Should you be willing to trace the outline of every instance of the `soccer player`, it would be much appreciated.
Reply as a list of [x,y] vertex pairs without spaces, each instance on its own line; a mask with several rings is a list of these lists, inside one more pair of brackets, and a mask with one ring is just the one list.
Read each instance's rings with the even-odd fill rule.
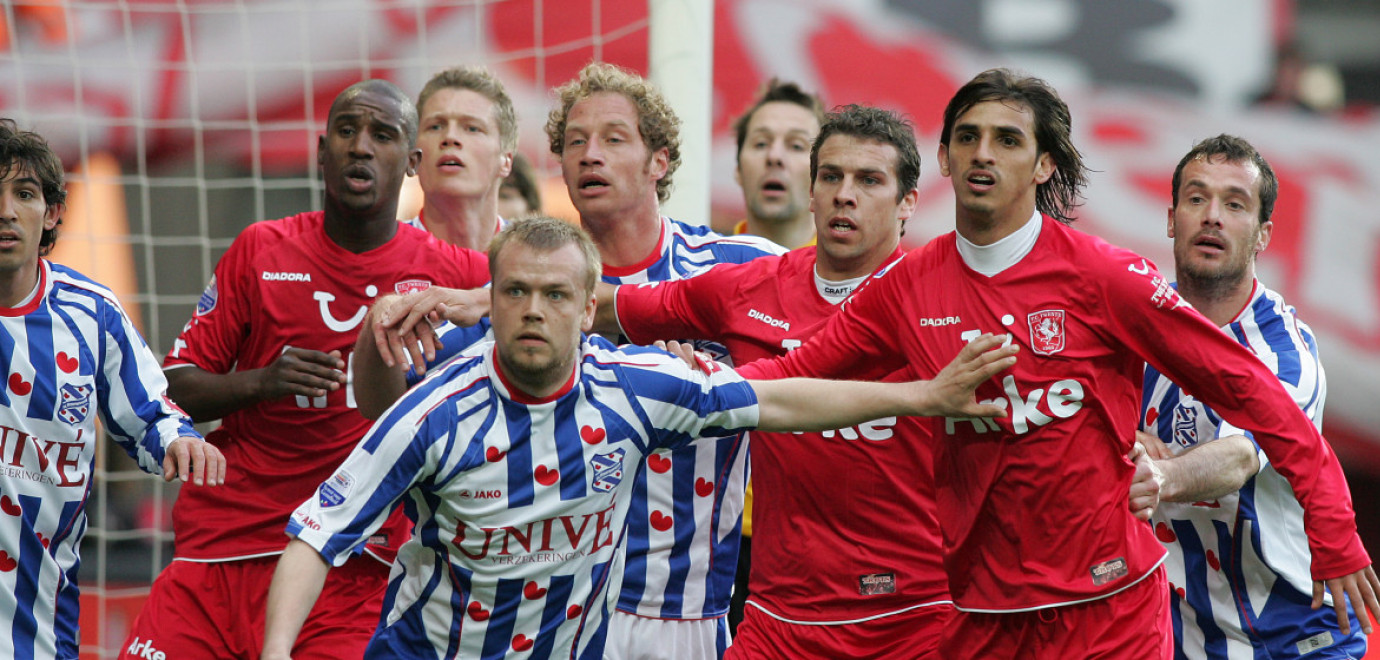
[[1003,332],[1028,355],[999,381],[979,386],[978,398],[1007,408],[1010,416],[996,420],[950,418],[935,423],[937,498],[951,595],[959,612],[941,647],[942,657],[1170,658],[1173,652],[1162,545],[1128,509],[1127,494],[1134,467],[1127,457],[1139,416],[1139,387],[1145,361],[1182,385],[1238,426],[1254,430],[1271,463],[1287,477],[1307,512],[1313,579],[1375,609],[1376,579],[1356,532],[1348,490],[1336,458],[1267,367],[1185,304],[1149,261],[1066,226],[1085,177],[1081,157],[1071,142],[1069,110],[1044,81],[999,69],[983,72],[958,90],[946,107],[938,157],[942,174],[951,178],[956,198],[956,232],[941,237],[870,279],[808,344],[778,360],[746,365],[745,375],[877,376],[905,366],[922,378],[943,364],[939,356],[986,332]]
[[516,152],[513,156],[512,169],[501,185],[499,193],[498,210],[502,217],[514,220],[541,213],[542,207],[540,185],[534,166],[521,154]]
[[809,192],[811,184],[810,156],[812,145],[824,119],[824,107],[817,97],[802,90],[797,84],[773,78],[767,83],[758,99],[734,124],[737,147],[735,177],[743,192],[747,216],[735,226],[734,233],[759,235],[791,249],[815,244],[816,228],[810,212]]
[[[679,120],[658,90],[638,75],[607,63],[586,65],[577,78],[557,89],[558,103],[545,125],[552,152],[560,158],[563,177],[584,229],[591,235],[603,259],[602,281],[615,284],[682,279],[716,263],[741,263],[761,256],[780,254],[785,250],[761,237],[722,235],[660,215],[659,203],[669,197],[672,174],[679,165]],[[629,520],[626,571],[607,652],[612,659],[662,653],[678,658],[719,658],[728,643],[727,613],[736,563],[746,463],[740,439],[732,434],[712,443],[693,443],[648,457],[650,468],[639,473]],[[399,371],[379,376],[375,358],[389,365],[440,361],[470,340],[445,338],[442,354],[407,341],[408,353],[399,337],[416,327],[424,335],[431,327],[414,321],[436,309],[437,296],[428,291],[410,312],[375,313],[375,354],[365,352],[371,380],[388,383],[389,396],[371,397],[370,414],[405,390]],[[463,302],[451,301],[448,318],[461,326],[473,323],[482,310],[474,301],[475,292],[457,292]],[[705,347],[722,356],[722,347]]]
[[405,495],[416,518],[415,535],[400,552],[388,595],[389,612],[365,655],[370,658],[600,658],[619,576],[610,572],[618,547],[630,540],[623,522],[634,505],[631,494],[648,452],[754,426],[772,430],[834,428],[890,415],[933,414],[943,409],[998,412],[971,399],[973,386],[1015,363],[1015,348],[997,349],[1001,339],[992,337],[965,349],[945,373],[931,382],[889,384],[792,380],[746,383],[725,367],[701,373],[662,351],[639,348],[620,350],[602,338],[582,336],[593,320],[600,265],[593,243],[578,227],[547,217],[520,221],[500,234],[491,249],[493,343],[482,343],[433,372],[386,413],[345,462],[293,515],[288,532],[296,537],[279,563],[269,599],[269,629],[262,658],[284,659],[331,566],[347,561]]
[[0,117],[0,359],[9,375],[0,391],[0,455],[7,466],[0,474],[0,572],[7,587],[0,591],[0,617],[8,632],[0,637],[0,658],[78,658],[78,587],[75,580],[98,439],[97,416],[105,430],[147,472],[207,487],[225,482],[225,459],[219,450],[199,437],[188,418],[166,398],[166,382],[152,353],[111,291],[66,267],[43,258],[54,247],[65,206],[64,172],[60,160],[40,134],[19,129],[13,120]]
[[445,242],[483,252],[504,222],[498,211],[501,185],[512,170],[518,138],[516,113],[502,83],[485,68],[477,66],[449,68],[436,74],[425,84],[417,99],[419,121],[417,144],[421,151],[421,158],[415,169],[424,195],[424,206],[417,217],[404,221],[416,227],[427,230]]
[[[954,615],[943,568],[934,494],[933,443],[924,420],[903,417],[872,420],[853,427],[808,434],[750,433],[757,526],[749,606],[727,655],[731,658],[855,658],[934,657],[943,628]],[[817,246],[740,265],[719,265],[689,280],[618,288],[615,294],[617,323],[634,343],[674,337],[702,337],[722,342],[738,364],[784,354],[813,336],[864,279],[901,257],[902,225],[915,209],[920,162],[912,127],[894,113],[871,107],[849,106],[828,114],[811,151],[812,210],[818,237]]]
[[[1142,425],[1156,437],[1145,441],[1153,454],[1172,454],[1155,463],[1162,474],[1161,502],[1153,517],[1156,535],[1169,551],[1166,565],[1177,657],[1189,658],[1243,657],[1262,652],[1276,658],[1362,658],[1367,644],[1352,604],[1338,603],[1341,594],[1324,595],[1326,607],[1315,609],[1320,601],[1310,578],[1303,510],[1282,473],[1252,441],[1197,398],[1151,367],[1145,370]],[[1326,382],[1313,332],[1278,295],[1255,278],[1255,258],[1270,242],[1278,181],[1268,162],[1244,138],[1222,135],[1199,142],[1182,158],[1174,172],[1167,233],[1173,240],[1178,295],[1265,363],[1316,427],[1321,428]],[[1352,634],[1339,636],[1338,605],[1344,605]]]
[[[181,494],[173,509],[176,557],[157,579],[142,613],[134,624],[124,657],[141,658],[160,651],[169,657],[252,658],[262,646],[264,603],[276,558],[288,542],[282,533],[291,511],[340,465],[370,424],[356,410],[350,381],[351,347],[370,302],[380,293],[413,290],[435,285],[474,287],[488,280],[483,254],[452,246],[395,219],[404,171],[416,165],[417,114],[408,97],[392,83],[371,79],[351,86],[336,97],[318,145],[318,162],[325,187],[324,210],[249,225],[222,258],[191,319],[164,362],[172,397],[198,420],[223,419],[210,438],[232,460],[226,488]],[[411,527],[399,510],[371,537],[368,546],[332,577],[294,652],[299,659],[359,657],[378,621],[390,562]]]

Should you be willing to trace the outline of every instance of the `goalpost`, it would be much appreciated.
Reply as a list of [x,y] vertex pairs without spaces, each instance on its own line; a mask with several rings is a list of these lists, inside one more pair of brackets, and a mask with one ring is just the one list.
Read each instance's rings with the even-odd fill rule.
[[[433,73],[456,64],[485,63],[504,81],[520,115],[521,149],[544,175],[559,174],[547,155],[544,127],[552,87],[570,78],[584,64],[595,58],[651,73],[684,121],[682,166],[668,213],[708,222],[713,0],[188,0],[16,0],[0,5],[0,114],[44,135],[61,155],[69,173],[70,205],[54,257],[116,290],[155,353],[164,356],[196,304],[218,258],[248,223],[321,207],[314,149],[331,99],[343,87],[364,77],[388,78],[413,95]],[[154,578],[173,556],[169,511],[178,489],[139,471],[119,449],[103,438],[87,503],[88,520],[80,569],[82,658],[115,658]]]

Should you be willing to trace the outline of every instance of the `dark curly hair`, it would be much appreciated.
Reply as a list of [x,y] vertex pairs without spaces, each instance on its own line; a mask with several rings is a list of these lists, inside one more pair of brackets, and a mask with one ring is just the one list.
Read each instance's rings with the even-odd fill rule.
[[[64,170],[60,159],[42,136],[34,132],[20,130],[14,120],[0,117],[0,180],[8,178],[12,172],[28,170],[39,180],[45,203],[50,208],[65,203],[66,195]],[[46,255],[50,253],[58,238],[58,227],[62,222],[60,217],[52,229],[44,229],[40,238],[39,255]]]

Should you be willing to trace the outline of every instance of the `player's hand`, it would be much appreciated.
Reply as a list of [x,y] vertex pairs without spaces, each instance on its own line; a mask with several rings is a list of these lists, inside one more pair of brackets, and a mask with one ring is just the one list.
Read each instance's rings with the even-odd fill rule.
[[681,359],[692,369],[696,369],[706,374],[712,374],[714,369],[708,364],[713,358],[705,353],[696,352],[692,343],[673,340],[667,341],[657,340],[652,346],[664,350]]
[[[1145,446],[1138,438],[1127,458],[1136,466],[1128,496],[1128,507],[1136,518],[1147,521],[1151,518],[1160,500],[1160,493],[1164,478],[1159,468]],[[1162,445],[1158,438],[1150,437],[1150,442]]]
[[345,384],[346,376],[343,370],[346,366],[339,351],[324,352],[299,348],[289,347],[272,364],[258,371],[258,391],[260,400],[271,400],[290,395],[314,397],[324,396],[328,391],[335,391]]
[[[1350,601],[1364,633],[1368,635],[1372,633],[1371,617],[1380,618],[1380,581],[1373,567],[1369,565],[1356,572],[1345,576],[1326,580],[1326,588],[1332,595],[1341,633],[1345,636],[1351,634],[1350,624],[1347,612],[1346,601]],[[1323,604],[1324,582],[1315,580],[1313,584],[1313,593],[1312,608],[1317,609]]]
[[1145,452],[1151,459],[1158,460],[1165,460],[1175,457],[1169,446],[1162,441],[1156,436],[1140,430],[1136,430],[1135,435],[1136,443],[1140,445]]
[[927,416],[966,417],[1000,417],[1006,414],[1005,408],[991,404],[979,404],[975,399],[974,392],[978,386],[1000,372],[1014,365],[1019,346],[1013,343],[1002,344],[1008,339],[1006,335],[984,334],[966,345],[951,363],[946,366],[931,380],[917,383],[924,386],[928,396],[922,398],[923,404],[917,414]]
[[226,462],[221,451],[210,443],[198,438],[182,436],[176,439],[166,447],[163,465],[163,477],[166,483],[178,477],[184,482],[190,481],[196,485],[217,486],[225,484]]

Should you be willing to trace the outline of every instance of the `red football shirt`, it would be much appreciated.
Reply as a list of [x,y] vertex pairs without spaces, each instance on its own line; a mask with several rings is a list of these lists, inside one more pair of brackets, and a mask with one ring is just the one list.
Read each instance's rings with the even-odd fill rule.
[[[934,504],[932,443],[924,419],[892,418],[826,433],[751,433],[752,477],[755,491],[751,600],[780,618],[808,622],[842,622],[879,616],[927,604],[949,602]],[[722,264],[686,280],[619,287],[615,302],[622,329],[635,344],[659,339],[693,337],[721,342],[738,364],[785,354],[813,336],[838,309],[819,295],[814,278],[816,252],[813,247],[739,264]],[[887,263],[902,256],[898,249]]]
[[1023,348],[1014,367],[979,387],[976,398],[1006,406],[1009,416],[993,420],[936,419],[932,423],[941,441],[936,464],[938,499],[951,592],[957,607],[970,610],[1009,611],[1065,604],[1111,595],[1145,577],[1165,556],[1149,526],[1132,518],[1125,501],[1134,468],[1126,459],[1138,421],[1142,362],[1148,362],[1240,427],[1255,430],[1257,441],[1295,489],[1306,510],[1315,578],[1341,576],[1370,563],[1357,537],[1349,493],[1335,455],[1265,366],[1186,304],[1147,260],[1046,218],[1032,252],[992,278],[973,271],[961,260],[954,233],[939,238],[872,278],[808,345],[772,363],[757,363],[740,370],[748,377],[799,375],[843,377],[882,365],[910,365],[919,377],[929,377],[946,365],[969,339],[983,332],[1008,333]]
[[[165,370],[188,364],[220,374],[267,367],[288,347],[340,352],[348,365],[363,316],[376,296],[430,287],[479,288],[489,279],[485,255],[442,243],[423,231],[402,224],[388,244],[358,255],[336,245],[325,235],[323,212],[314,212],[249,225],[220,260],[196,311],[165,360]],[[338,467],[372,423],[358,413],[349,385],[319,398],[291,396],[260,403],[227,415],[207,439],[221,449],[227,460],[227,484],[214,488],[182,489],[173,510],[177,558],[197,560],[228,560],[281,552],[288,541],[285,531],[289,515]],[[376,555],[391,561],[392,551],[406,539],[411,526],[398,512],[383,529]]]

